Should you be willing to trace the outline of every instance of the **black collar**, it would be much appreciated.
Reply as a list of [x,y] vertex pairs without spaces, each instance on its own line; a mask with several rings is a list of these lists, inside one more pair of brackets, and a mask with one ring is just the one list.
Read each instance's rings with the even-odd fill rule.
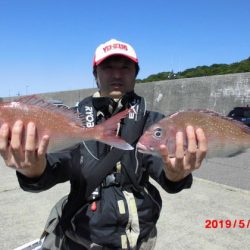
[[132,106],[138,96],[132,91],[132,92],[127,93],[122,97],[118,100],[114,100],[113,98],[109,97],[93,97],[92,101],[93,103],[94,108],[98,111],[102,112],[106,119],[115,113],[116,113],[128,107]]

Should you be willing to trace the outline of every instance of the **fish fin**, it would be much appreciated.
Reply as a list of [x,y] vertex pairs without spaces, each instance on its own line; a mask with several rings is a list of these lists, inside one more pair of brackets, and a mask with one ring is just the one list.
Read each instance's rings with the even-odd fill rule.
[[124,118],[130,113],[128,112],[134,112],[130,109],[126,109],[126,110],[120,112],[116,114],[110,118],[106,120],[103,123],[102,121],[102,125],[106,126],[107,128],[107,130],[113,130],[113,129],[117,130],[117,126],[121,121]]
[[169,118],[171,118],[183,112],[197,112],[207,114],[211,116],[218,117],[227,121],[229,121],[233,123],[237,126],[243,131],[248,134],[250,134],[250,127],[246,125],[242,122],[234,119],[230,117],[224,115],[212,110],[208,109],[187,109],[189,110],[185,111],[184,110],[173,113],[169,115]]
[[228,157],[231,158],[241,154],[247,151],[245,150],[247,149],[243,149],[239,151],[234,153],[229,154]]
[[239,121],[227,116],[225,116],[217,112],[211,110],[201,109],[197,109],[196,111],[209,114],[213,116],[215,116],[219,117],[223,119],[231,122],[238,126],[243,131],[248,134],[250,134],[250,127],[244,124],[243,122]]
[[38,96],[34,95],[29,95],[31,96],[26,96],[18,98],[15,102],[19,102],[23,104],[36,106],[41,107],[54,112],[62,114],[70,120],[77,126],[84,127],[86,122],[85,117],[85,116],[81,114],[76,111],[70,109],[65,106],[58,106]]
[[133,150],[134,148],[128,143],[120,137],[118,136],[107,136],[104,140],[100,140],[100,141],[113,147],[114,147],[124,150]]
[[192,112],[196,112],[208,114],[214,116],[224,116],[212,110],[206,109],[188,109],[186,110],[182,110],[169,114],[169,116],[170,118],[175,116],[181,113]]
[[250,127],[246,125],[241,122],[242,124],[240,125],[243,125],[242,130],[246,133],[250,134]]
[[100,138],[97,140],[99,140],[109,145],[125,150],[131,150],[134,148],[133,147],[120,137],[117,134],[119,125],[122,119],[126,117],[131,110],[132,109],[127,109],[123,111],[118,113],[105,121],[98,125],[97,126],[103,128],[101,129],[103,132],[101,136],[99,133]]

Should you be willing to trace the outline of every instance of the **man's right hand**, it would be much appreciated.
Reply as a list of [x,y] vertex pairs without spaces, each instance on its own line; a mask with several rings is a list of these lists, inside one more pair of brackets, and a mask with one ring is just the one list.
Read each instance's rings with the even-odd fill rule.
[[0,154],[4,160],[6,165],[7,166],[15,169],[24,175],[28,177],[37,177],[41,176],[44,171],[46,167],[46,159],[45,154],[46,154],[49,142],[49,136],[45,135],[38,141],[36,126],[32,121],[28,123],[27,127],[24,127],[23,121],[17,120],[14,124],[12,128],[6,123],[2,124],[0,128]]

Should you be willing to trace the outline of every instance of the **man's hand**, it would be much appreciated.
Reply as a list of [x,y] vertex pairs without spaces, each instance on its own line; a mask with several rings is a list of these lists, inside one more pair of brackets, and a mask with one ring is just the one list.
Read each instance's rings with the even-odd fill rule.
[[187,140],[188,144],[186,152],[184,150],[184,138],[182,132],[177,132],[176,137],[176,153],[174,158],[169,158],[167,149],[166,145],[161,145],[160,150],[160,154],[165,164],[165,169],[166,177],[171,181],[179,181],[184,178],[192,172],[200,167],[202,162],[206,155],[207,151],[207,141],[203,130],[199,127],[195,132],[193,126],[187,126],[186,130],[187,136]]
[[2,124],[0,128],[0,154],[4,160],[6,165],[7,166],[15,169],[28,177],[37,177],[41,175],[44,171],[46,166],[46,160],[45,156],[48,146],[49,140],[49,136],[43,136],[40,142],[38,141],[36,128],[33,122],[28,123],[27,128],[24,128],[23,122],[19,120],[15,122],[12,129],[10,127],[7,123]]

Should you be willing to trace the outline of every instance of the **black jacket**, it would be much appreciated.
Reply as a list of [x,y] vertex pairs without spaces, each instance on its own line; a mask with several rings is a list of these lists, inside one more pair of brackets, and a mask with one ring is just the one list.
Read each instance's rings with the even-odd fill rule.
[[[192,176],[191,174],[184,179],[178,182],[172,182],[167,179],[165,175],[163,162],[160,158],[150,155],[144,155],[135,151],[125,151],[121,159],[121,170],[119,173],[115,169],[108,175],[116,179],[110,182],[110,178],[105,178],[95,191],[91,194],[86,192],[97,174],[94,170],[95,164],[99,161],[110,151],[110,147],[103,143],[93,141],[89,141],[59,152],[47,155],[47,166],[45,171],[41,177],[31,179],[19,174],[17,174],[20,185],[24,190],[32,192],[38,192],[46,190],[59,183],[67,181],[71,181],[71,189],[68,199],[68,203],[64,207],[62,218],[67,218],[69,223],[62,222],[66,231],[65,225],[81,239],[114,249],[121,249],[121,235],[127,236],[126,231],[130,227],[129,222],[129,208],[124,194],[127,192],[133,194],[136,203],[139,227],[138,238],[138,243],[148,235],[159,218],[162,202],[158,191],[150,182],[149,176],[157,181],[163,189],[170,193],[175,193],[181,191],[182,189],[191,187],[192,181]],[[93,96],[83,100],[80,104],[79,111],[83,114],[86,106],[93,107],[95,119],[95,123],[99,123],[100,119],[98,118],[100,109],[105,118],[110,116],[107,111],[103,110],[111,100],[106,98],[96,100]],[[158,121],[164,117],[162,114],[150,111],[141,111],[142,115],[147,115],[143,130],[145,131],[150,125]],[[132,93],[127,99],[123,97],[123,102],[122,107],[131,106],[136,99],[138,104],[141,108],[144,99]],[[140,189],[136,188],[132,180],[133,175]],[[126,128],[126,124],[121,126],[121,131]],[[126,133],[134,133],[131,129]],[[96,210],[92,207],[96,204]],[[132,178],[128,173],[132,173]],[[117,110],[116,106],[113,110]]]

